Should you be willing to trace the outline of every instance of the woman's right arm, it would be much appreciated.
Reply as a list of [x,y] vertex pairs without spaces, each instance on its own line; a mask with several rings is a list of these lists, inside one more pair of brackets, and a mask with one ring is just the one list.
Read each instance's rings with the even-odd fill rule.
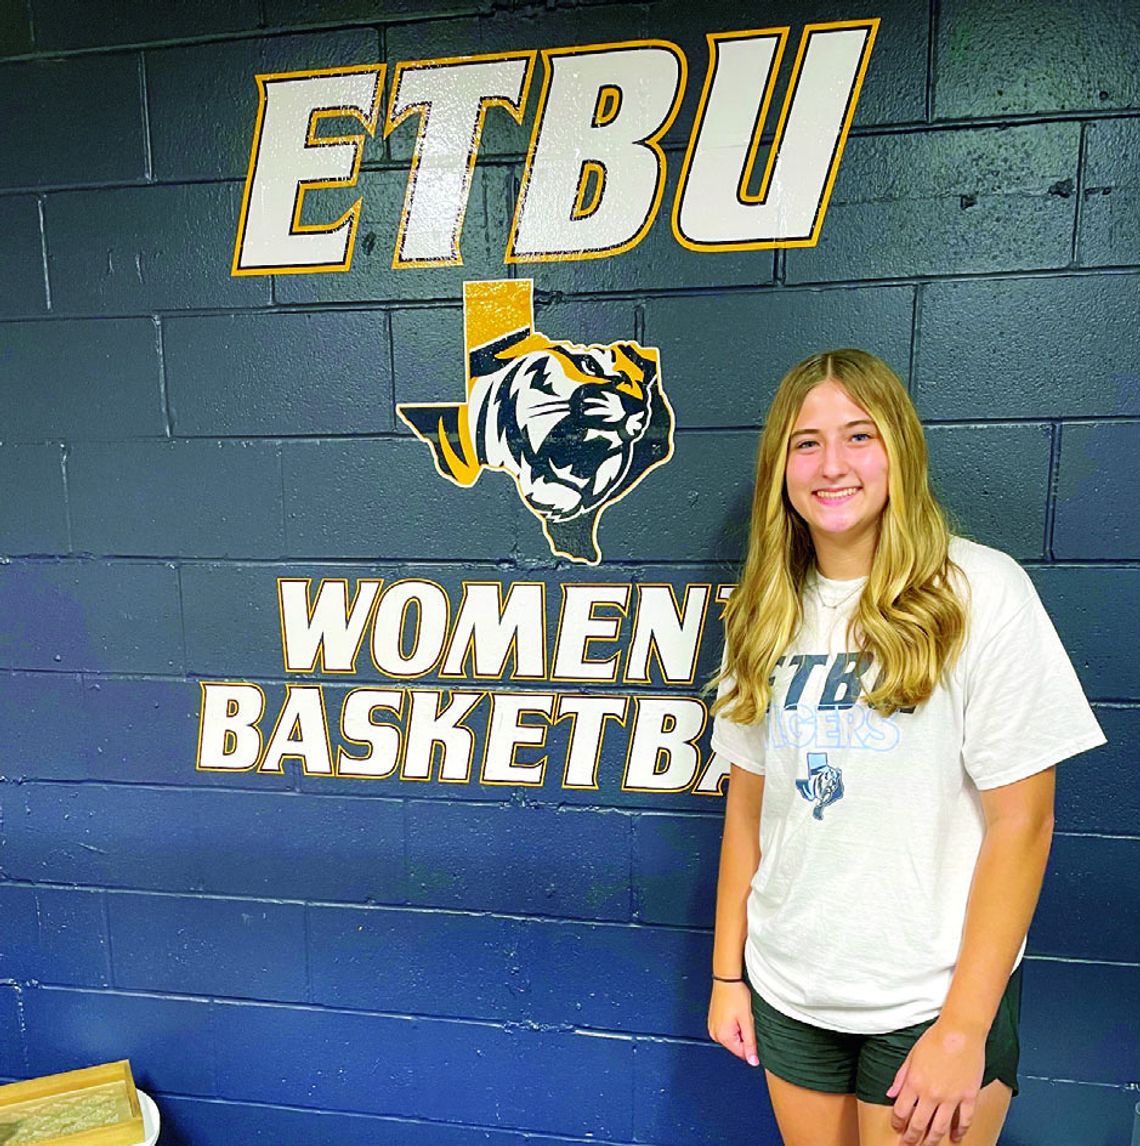
[[730,775],[718,879],[712,973],[714,977],[708,1017],[708,1030],[713,1039],[753,1066],[758,1066],[750,992],[745,982],[721,982],[717,979],[742,979],[747,923],[746,905],[751,882],[760,862],[759,827],[764,784],[764,777],[733,766]]

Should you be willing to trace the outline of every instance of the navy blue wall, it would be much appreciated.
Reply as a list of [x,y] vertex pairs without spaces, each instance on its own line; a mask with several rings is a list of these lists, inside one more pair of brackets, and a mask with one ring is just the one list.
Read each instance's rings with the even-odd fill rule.
[[[1140,16],[1131,2],[816,2],[502,5],[485,0],[203,0],[180,4],[0,0],[0,1051],[0,1077],[19,1078],[127,1055],[163,1110],[167,1143],[389,1143],[430,1146],[590,1141],[683,1145],[777,1142],[757,1078],[703,1037],[720,800],[620,792],[621,759],[604,757],[598,793],[195,773],[199,679],[256,679],[279,705],[283,688],[274,578],[285,575],[543,579],[555,588],[582,571],[552,560],[533,519],[498,474],[465,493],[444,484],[394,412],[395,402],[439,398],[460,376],[462,280],[533,276],[542,331],[559,338],[636,337],[658,348],[678,423],[675,457],[601,519],[606,580],[729,581],[740,547],[756,428],[779,375],[803,354],[826,345],[859,344],[883,354],[907,380],[928,426],[937,484],[966,532],[1024,561],[1057,623],[1112,743],[1060,769],[1058,834],[1026,971],[1024,1087],[1002,1141],[1012,1146],[1105,1146],[1127,1142],[1140,1078],[1140,839],[1137,489],[1140,485]],[[608,260],[506,268],[501,261],[529,129],[492,112],[465,227],[462,269],[389,270],[414,124],[366,147],[361,237],[351,273],[231,279],[228,272],[257,100],[254,73],[661,36],[690,55],[690,91],[669,137],[669,206],[705,63],[704,32],[874,15],[883,23],[819,247],[772,253],[692,254],[672,240],[666,210],[637,250]]]

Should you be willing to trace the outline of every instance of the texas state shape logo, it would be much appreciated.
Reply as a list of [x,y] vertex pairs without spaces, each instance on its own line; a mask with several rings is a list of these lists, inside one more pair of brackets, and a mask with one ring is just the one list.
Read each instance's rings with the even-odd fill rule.
[[596,534],[601,513],[632,490],[650,470],[672,457],[675,419],[661,382],[659,350],[628,341],[604,345],[584,345],[548,337],[534,329],[532,280],[467,282],[464,286],[466,401],[453,403],[397,405],[399,415],[429,447],[439,474],[463,488],[474,485],[485,468],[511,475],[524,505],[538,518],[553,554],[592,565],[602,560]]

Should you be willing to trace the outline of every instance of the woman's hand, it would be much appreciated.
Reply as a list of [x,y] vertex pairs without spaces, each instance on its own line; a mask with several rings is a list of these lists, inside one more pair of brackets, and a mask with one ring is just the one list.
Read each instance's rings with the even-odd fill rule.
[[935,1021],[914,1045],[887,1092],[887,1097],[895,1099],[892,1115],[892,1128],[899,1133],[902,1146],[930,1146],[942,1142],[949,1131],[950,1142],[960,1142],[970,1127],[984,1071],[986,1031],[947,1024],[941,1019]]
[[742,982],[722,982],[714,980],[713,984],[708,1017],[708,1030],[712,1039],[752,1066],[759,1066],[751,1004],[751,994],[747,985]]

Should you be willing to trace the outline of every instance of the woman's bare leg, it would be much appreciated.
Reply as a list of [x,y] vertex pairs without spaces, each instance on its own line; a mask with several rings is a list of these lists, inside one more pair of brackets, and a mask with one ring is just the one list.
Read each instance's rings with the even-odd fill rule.
[[[979,1092],[972,1126],[960,1146],[996,1146],[1012,1096],[1010,1088],[1003,1083],[995,1080]],[[901,1136],[891,1128],[891,1106],[858,1102],[859,1146],[898,1146]],[[948,1134],[939,1146],[952,1146]]]
[[781,1079],[766,1071],[769,1094],[784,1146],[859,1146],[860,1138],[855,1096],[851,1094],[832,1094],[804,1088]]

